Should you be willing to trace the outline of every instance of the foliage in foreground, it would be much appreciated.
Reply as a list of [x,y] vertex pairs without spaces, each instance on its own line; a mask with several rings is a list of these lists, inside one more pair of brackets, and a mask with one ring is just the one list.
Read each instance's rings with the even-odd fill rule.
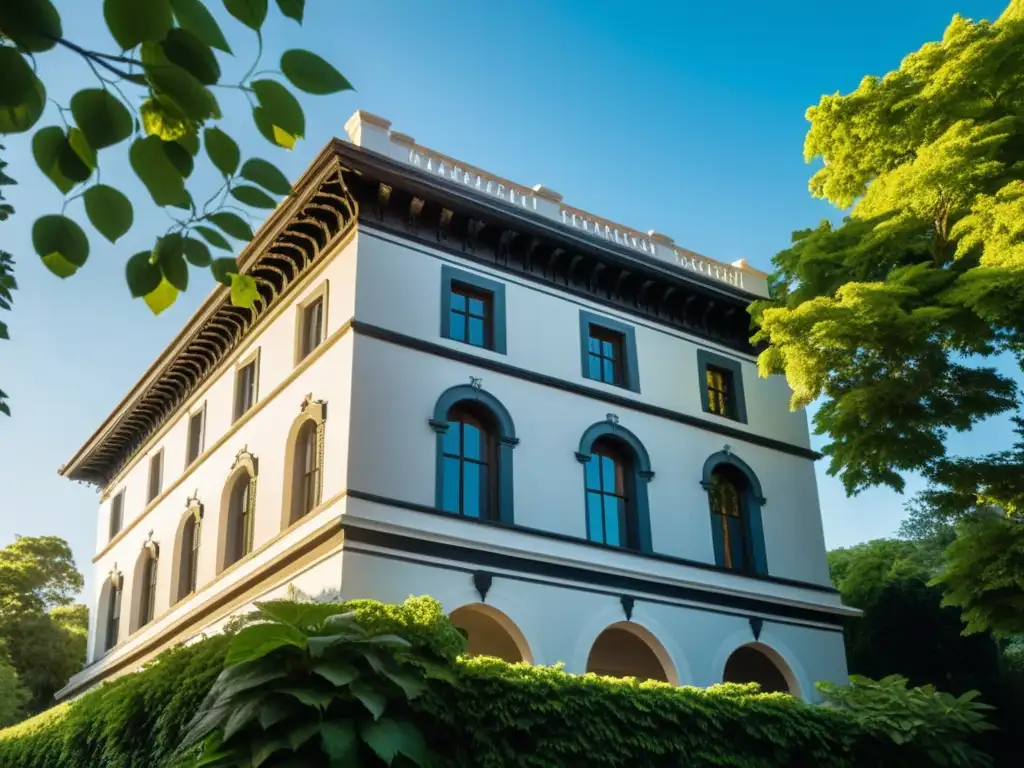
[[[431,765],[440,768],[483,768],[589,766],[737,766],[765,768],[780,766],[984,766],[989,762],[967,744],[984,725],[969,697],[959,702],[927,690],[908,690],[900,681],[862,682],[848,690],[823,689],[836,706],[813,707],[783,694],[759,694],[754,686],[724,685],[705,690],[585,675],[485,658],[455,659],[465,642],[432,598],[411,598],[397,607],[368,601],[313,606],[283,603],[265,604],[256,624],[164,653],[143,671],[117,680],[0,734],[0,764],[14,768],[233,765]],[[190,740],[206,750],[203,764]],[[358,763],[340,756],[358,751]],[[280,661],[290,672],[279,678]]]

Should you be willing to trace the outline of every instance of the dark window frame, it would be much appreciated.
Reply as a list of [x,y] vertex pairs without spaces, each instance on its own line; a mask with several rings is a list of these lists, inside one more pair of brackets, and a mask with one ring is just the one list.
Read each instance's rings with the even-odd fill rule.
[[[498,441],[497,428],[493,415],[467,401],[462,401],[451,406],[446,418],[448,426],[442,445],[442,460],[446,467],[452,459],[458,464],[457,510],[441,505],[443,510],[458,515],[497,521],[499,506]],[[466,508],[466,499],[464,491],[468,467],[483,468],[485,482],[479,489],[478,514],[468,514]],[[480,456],[468,456],[466,450],[466,425],[480,431],[479,448]],[[458,436],[458,453],[448,451],[447,444],[453,436]],[[443,470],[442,486],[447,475]]]
[[124,509],[125,489],[121,488],[113,497],[111,503],[109,525],[109,536],[108,541],[113,539],[122,530],[124,523]]
[[[201,408],[191,413],[188,418],[188,428],[186,448],[186,467],[190,466],[203,452],[205,445],[206,405],[205,402]],[[193,432],[198,417],[198,428]]]
[[149,466],[147,492],[147,505],[151,503],[159,496],[163,489],[163,475],[164,477],[163,464],[164,452],[161,447],[150,459]]
[[[256,405],[258,398],[259,360],[258,353],[236,368],[233,414],[233,421],[237,421]],[[245,386],[246,371],[252,370],[252,379],[248,387]]]
[[[635,330],[633,326],[580,309],[579,315],[580,331],[581,368],[583,378],[593,381],[630,390],[639,394],[641,391]],[[596,378],[591,375],[590,368],[592,328],[598,329],[606,334],[616,334],[620,340],[621,360],[619,367],[620,372],[617,377],[619,381],[609,382],[600,377]]]
[[[476,274],[442,264],[441,285],[441,336],[479,349],[484,349],[501,354],[507,353],[505,284]],[[463,295],[476,294],[475,298],[483,298],[489,311],[489,322],[484,323],[484,346],[471,344],[468,340],[468,330],[466,339],[453,338],[451,323],[453,291]]]
[[140,597],[138,630],[150,623],[155,617],[155,608],[157,587],[158,559],[151,554],[146,554],[147,559],[143,569],[143,582]]
[[301,347],[299,357],[300,361],[310,355],[324,340],[325,300],[324,295],[318,295],[307,304],[301,308]]
[[[743,383],[742,365],[739,361],[702,349],[697,349],[697,362],[702,412],[743,423],[747,423],[747,413]],[[726,414],[721,413],[713,408],[707,379],[709,370],[716,371],[728,376]]]
[[[634,459],[630,448],[607,436],[596,439],[590,449],[590,458],[585,464],[584,479],[587,497],[587,537],[589,541],[636,551],[640,550],[638,521],[637,515]],[[608,499],[613,499],[622,506],[616,509],[618,536],[618,542],[609,542],[609,518],[607,506]],[[601,532],[594,530],[590,506],[591,496],[599,496]],[[605,461],[612,463],[615,473],[614,488],[606,488],[604,466]],[[596,477],[596,484],[591,482],[591,469]]]
[[108,652],[117,645],[119,637],[120,615],[123,592],[123,575],[118,580],[118,586],[110,585],[108,596],[106,623],[104,638],[104,652]]

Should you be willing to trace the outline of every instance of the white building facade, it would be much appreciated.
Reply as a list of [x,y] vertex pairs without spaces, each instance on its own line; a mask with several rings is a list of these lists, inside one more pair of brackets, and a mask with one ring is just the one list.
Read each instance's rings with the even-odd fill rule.
[[205,635],[257,600],[284,597],[291,587],[325,599],[373,598],[396,603],[419,593],[434,596],[469,635],[469,651],[587,671],[697,685],[749,680],[813,700],[815,681],[847,679],[841,620],[851,613],[830,585],[806,417],[789,411],[785,381],[757,377],[746,306],[767,293],[766,277],[741,262],[725,265],[683,249],[661,234],[638,232],[571,207],[543,185],[529,189],[419,146],[376,116],[358,111],[346,125],[351,141],[328,145],[239,258],[241,270],[255,277],[262,297],[253,310],[231,307],[227,288],[218,288],[117,409],[60,472],[101,489],[87,665],[60,695],[69,696],[137,667],[167,647]]

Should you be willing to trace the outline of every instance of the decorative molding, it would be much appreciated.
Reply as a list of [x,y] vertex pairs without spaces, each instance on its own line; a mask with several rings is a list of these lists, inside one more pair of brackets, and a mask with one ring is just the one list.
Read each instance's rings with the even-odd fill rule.
[[764,619],[760,617],[753,617],[749,619],[750,627],[755,641],[759,641],[764,623]]
[[632,596],[624,595],[620,597],[620,601],[626,620],[631,621],[632,619],[635,600]]
[[258,473],[258,458],[248,451],[247,444],[237,452],[230,468],[231,473],[235,471],[241,466],[248,470],[249,474],[254,478]]
[[200,524],[203,517],[204,509],[202,502],[198,499],[198,488],[192,496],[188,497],[186,504],[187,513],[192,515],[196,522]]
[[480,598],[481,602],[486,602],[486,597],[493,583],[493,574],[485,571],[477,571],[472,574],[474,586]]
[[107,578],[110,584],[113,589],[120,589],[123,584],[123,575],[117,568],[117,563],[115,562],[108,574]]
[[159,545],[153,538],[154,531],[150,529],[147,538],[142,547],[143,550],[147,551],[152,559],[158,559],[159,555]]

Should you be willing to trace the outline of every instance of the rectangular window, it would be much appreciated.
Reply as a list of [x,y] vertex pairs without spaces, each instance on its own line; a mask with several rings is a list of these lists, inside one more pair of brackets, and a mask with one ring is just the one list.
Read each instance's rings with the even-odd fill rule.
[[742,376],[741,362],[704,350],[698,350],[698,371],[700,378],[701,405],[704,412],[743,423],[747,422]]
[[257,393],[257,387],[258,359],[254,359],[237,369],[236,375],[234,421],[238,419],[243,415],[255,404]]
[[160,493],[162,489],[162,481],[163,479],[162,466],[163,453],[162,448],[156,455],[151,458],[149,470],[149,482],[147,499],[147,503],[152,502]]
[[505,284],[445,265],[442,268],[441,331],[442,337],[502,354],[506,353],[505,311]]
[[186,467],[194,462],[203,451],[204,443],[205,421],[205,405],[200,410],[192,414],[189,419],[187,446]]
[[590,325],[588,343],[588,378],[619,386],[624,384],[624,365],[623,355],[624,339],[623,334],[595,325]]
[[300,360],[309,355],[322,341],[324,304],[323,297],[319,297],[302,310],[302,328]]
[[580,339],[582,359],[582,374],[585,378],[640,392],[639,375],[634,327],[584,311],[580,311]]
[[122,488],[113,498],[111,504],[109,527],[109,539],[113,539],[119,533],[123,526],[124,496],[125,491]]

